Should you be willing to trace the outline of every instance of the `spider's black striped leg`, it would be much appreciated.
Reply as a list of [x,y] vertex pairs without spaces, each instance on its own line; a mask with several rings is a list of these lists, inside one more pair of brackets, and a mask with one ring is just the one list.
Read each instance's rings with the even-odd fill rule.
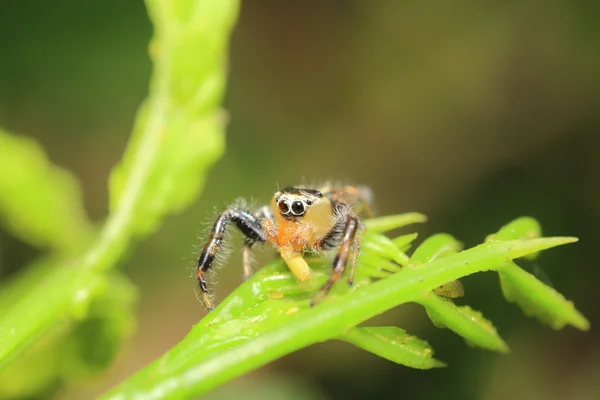
[[338,250],[333,262],[333,272],[327,282],[316,296],[311,301],[311,306],[313,306],[322,300],[330,290],[333,285],[342,275],[350,257],[353,249],[357,232],[359,229],[359,221],[354,215],[346,215],[341,235]]
[[[260,241],[258,241],[249,237],[246,237],[244,244],[242,256],[243,256],[243,276],[244,280],[249,279],[253,272],[252,269],[252,257],[251,250],[257,242],[263,243],[267,239]],[[274,218],[271,209],[267,206],[263,206],[255,213],[253,215],[258,221],[262,225],[263,221],[266,219],[273,221]]]
[[248,243],[264,243],[267,239],[262,225],[262,221],[247,211],[234,207],[226,210],[220,214],[213,226],[210,233],[209,238],[198,259],[196,270],[199,286],[202,293],[203,301],[208,310],[212,310],[214,306],[210,296],[205,276],[207,271],[211,268],[215,258],[221,247],[224,235],[228,224],[233,222],[236,226],[245,236]]

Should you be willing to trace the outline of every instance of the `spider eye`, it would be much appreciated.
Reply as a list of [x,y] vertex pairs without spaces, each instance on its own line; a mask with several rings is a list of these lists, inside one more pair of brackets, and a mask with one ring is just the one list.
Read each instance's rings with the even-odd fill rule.
[[289,205],[283,200],[280,200],[277,205],[278,205],[278,208],[281,214],[288,214],[290,211]]
[[305,210],[305,208],[304,204],[300,201],[294,201],[292,204],[291,209],[293,214],[296,215],[300,215],[304,214]]

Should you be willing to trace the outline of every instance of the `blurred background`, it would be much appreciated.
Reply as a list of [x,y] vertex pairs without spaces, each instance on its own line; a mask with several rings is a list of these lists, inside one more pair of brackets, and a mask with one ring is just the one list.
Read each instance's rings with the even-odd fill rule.
[[[581,242],[549,251],[538,260],[549,280],[589,318],[593,329],[586,334],[570,328],[556,332],[523,315],[519,309],[503,300],[495,274],[481,274],[463,279],[467,296],[458,303],[471,305],[493,321],[513,352],[506,356],[471,348],[452,332],[434,328],[421,308],[410,305],[378,317],[377,324],[396,324],[429,341],[448,368],[429,371],[410,370],[341,343],[326,343],[299,351],[220,388],[205,398],[271,398],[326,399],[364,398],[455,399],[600,399],[600,336],[593,332],[600,322],[598,249],[600,204],[600,3],[561,0],[488,3],[484,2],[322,1],[284,2],[268,0],[244,2],[232,41],[228,93],[224,104],[230,115],[226,154],[213,170],[202,197],[188,210],[170,218],[151,239],[139,244],[122,263],[122,268],[140,288],[138,330],[112,368],[95,379],[59,390],[57,398],[85,398],[97,395],[156,358],[181,339],[205,313],[195,296],[190,271],[204,231],[217,210],[240,196],[267,203],[278,186],[336,178],[372,186],[380,214],[420,211],[428,215],[431,222],[417,228],[421,238],[438,231],[450,232],[470,247],[513,218],[528,214],[540,220],[546,235],[575,235]],[[146,51],[152,30],[142,1],[60,2],[3,0],[0,4],[0,125],[13,132],[34,137],[43,144],[53,162],[74,172],[82,182],[88,214],[99,222],[107,213],[107,175],[125,148],[136,110],[146,94],[151,67]],[[36,251],[0,230],[0,279],[5,279],[39,255]],[[241,246],[235,245],[229,264],[220,271],[217,298],[221,299],[241,282]]]

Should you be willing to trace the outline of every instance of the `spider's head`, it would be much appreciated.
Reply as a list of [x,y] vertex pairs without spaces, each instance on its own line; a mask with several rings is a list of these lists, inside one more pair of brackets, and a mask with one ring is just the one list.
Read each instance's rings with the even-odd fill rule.
[[330,204],[328,199],[324,198],[320,191],[312,189],[304,189],[288,187],[275,194],[273,200],[273,212],[277,213],[287,220],[297,220],[313,214],[319,214],[316,210],[323,209],[330,209]]

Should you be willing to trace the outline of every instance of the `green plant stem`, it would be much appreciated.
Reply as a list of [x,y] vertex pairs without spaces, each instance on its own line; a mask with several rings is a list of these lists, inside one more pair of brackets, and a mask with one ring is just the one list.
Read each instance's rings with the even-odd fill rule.
[[[94,290],[104,278],[98,273],[114,266],[129,244],[131,237],[131,228],[134,212],[154,158],[159,146],[157,131],[164,128],[162,123],[167,109],[163,97],[169,83],[168,74],[168,66],[158,63],[156,69],[156,91],[150,102],[150,120],[146,123],[140,150],[136,154],[137,158],[131,180],[126,189],[118,206],[109,217],[93,247],[84,254],[80,261],[70,262],[66,265],[60,265],[52,269],[39,284],[15,304],[1,322],[0,329],[11,327],[12,335],[0,336],[0,368],[11,359],[7,355],[25,347],[42,332],[61,319],[59,315],[72,307],[74,303],[82,303],[91,298]],[[38,296],[42,293],[51,301],[39,302]],[[35,309],[35,316],[23,318]],[[74,264],[78,268],[70,268]]]
[[[32,283],[27,292],[15,300],[11,307],[0,319],[0,369],[52,326],[85,317],[90,302],[106,285],[105,272],[113,268],[129,246],[137,231],[135,223],[142,219],[139,210],[145,201],[146,190],[158,164],[168,131],[175,128],[171,126],[170,113],[174,112],[171,103],[175,101],[184,101],[174,96],[174,80],[189,82],[189,72],[203,89],[203,97],[197,99],[197,107],[202,106],[203,114],[186,116],[188,122],[215,113],[223,85],[201,85],[207,83],[214,83],[217,72],[225,69],[223,56],[224,47],[208,53],[206,58],[215,57],[201,75],[192,68],[175,70],[174,62],[185,58],[178,47],[179,34],[189,40],[186,34],[197,31],[196,24],[203,24],[205,31],[198,37],[212,39],[216,38],[225,44],[237,11],[238,1],[174,1],[162,0],[149,2],[159,20],[156,27],[156,37],[178,34],[161,41],[159,47],[153,51],[154,68],[150,96],[138,113],[134,128],[135,150],[128,153],[131,157],[122,190],[96,240],[87,251],[76,257],[58,262]],[[186,11],[192,11],[200,20],[185,20],[185,26],[180,20],[171,20],[182,15],[189,17]],[[209,156],[198,151],[197,157]],[[184,142],[188,147],[196,144]],[[193,39],[187,44],[194,45]]]
[[117,207],[109,216],[96,244],[83,258],[81,268],[88,268],[96,270],[107,270],[114,266],[116,262],[128,247],[131,237],[134,210],[137,206],[151,170],[152,164],[160,148],[160,138],[159,131],[166,128],[164,124],[168,107],[166,97],[169,84],[168,62],[166,60],[155,64],[156,83],[153,95],[149,102],[148,119],[142,138],[139,149],[135,154],[134,166],[125,190]]
[[[200,354],[185,354],[188,341],[201,334],[202,329],[206,329],[202,322],[195,327],[186,339],[161,358],[123,384],[106,395],[107,399],[125,399],[138,397],[146,399],[181,398],[203,393],[231,379],[308,345],[338,337],[354,326],[385,311],[401,304],[414,301],[426,293],[445,283],[473,273],[492,269],[509,260],[536,251],[577,240],[573,238],[547,238],[527,240],[487,243],[448,257],[434,261],[421,268],[408,268],[394,275],[365,287],[291,316],[287,321],[264,333],[219,352],[204,357]],[[187,357],[187,361],[182,363],[182,357]]]

